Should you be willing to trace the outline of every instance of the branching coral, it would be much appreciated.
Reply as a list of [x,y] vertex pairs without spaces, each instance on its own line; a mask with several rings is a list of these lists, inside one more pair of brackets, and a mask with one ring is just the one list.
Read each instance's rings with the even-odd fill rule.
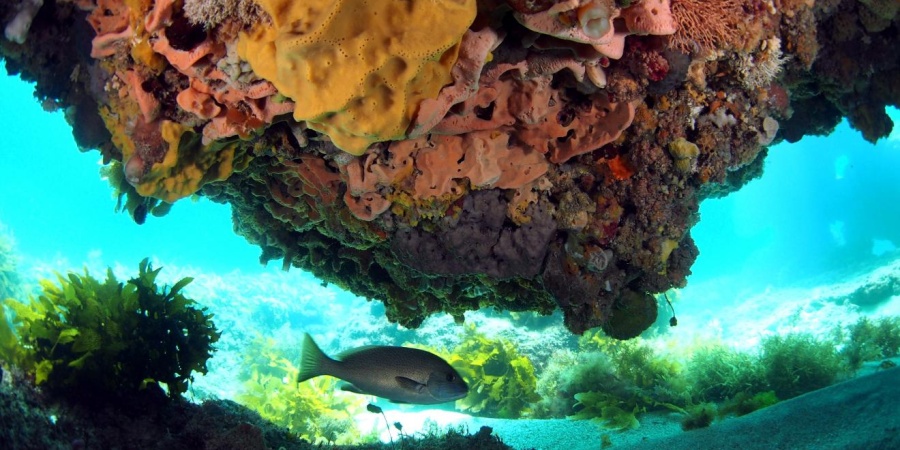
[[740,47],[742,35],[740,27],[747,17],[745,9],[746,0],[672,0],[671,11],[678,26],[677,30],[671,37],[673,47],[687,53],[702,51],[707,52],[715,49]]
[[738,70],[742,77],[744,86],[750,89],[756,89],[770,85],[781,72],[786,59],[783,55],[781,49],[781,39],[774,37],[762,42],[761,47],[759,52],[755,54],[747,54],[739,56]]

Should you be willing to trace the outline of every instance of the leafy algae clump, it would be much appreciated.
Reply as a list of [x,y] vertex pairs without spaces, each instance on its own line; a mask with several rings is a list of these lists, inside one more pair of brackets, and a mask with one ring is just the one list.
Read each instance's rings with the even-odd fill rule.
[[[685,414],[684,408],[691,403],[690,387],[683,376],[684,368],[680,362],[666,355],[657,354],[645,341],[620,341],[610,338],[595,330],[587,333],[579,340],[580,349],[596,361],[595,366],[606,372],[603,376],[607,381],[575,394],[574,414],[569,417],[576,419],[598,419],[605,427],[618,430],[639,428],[638,415],[653,410],[670,410]],[[573,378],[573,385],[563,388],[570,393],[575,386],[584,390],[585,384]],[[581,374],[592,379],[600,379],[599,374]]]
[[837,330],[837,339],[843,343],[840,353],[852,370],[858,370],[865,362],[894,357],[900,354],[900,317],[883,317],[872,320],[862,316],[855,324],[850,325],[845,337],[843,330]]
[[363,438],[356,429],[353,417],[363,411],[363,398],[352,394],[344,395],[336,391],[337,380],[331,377],[319,377],[297,384],[299,370],[290,360],[299,358],[300,354],[291,354],[289,350],[276,344],[275,340],[258,337],[250,346],[254,349],[245,353],[240,378],[243,382],[243,388],[237,399],[240,403],[258,412],[263,418],[287,429],[295,436],[319,444],[327,443],[348,444]]
[[501,337],[490,337],[478,331],[475,325],[469,324],[461,331],[459,344],[454,347],[452,351],[414,344],[409,346],[437,354],[457,370],[468,384],[469,390],[467,397],[457,400],[455,409],[476,416],[512,419],[534,415],[532,408],[541,398],[537,391],[537,378],[535,368],[530,358],[520,353],[515,344],[509,340]]
[[760,360],[765,369],[765,377],[769,387],[773,390],[779,399],[788,399],[815,390],[826,387],[841,379],[847,372],[847,366],[838,353],[832,342],[816,339],[808,334],[798,333],[785,336],[773,336],[763,340]]
[[101,282],[88,274],[57,275],[58,285],[49,280],[41,280],[42,294],[26,303],[8,299],[5,304],[13,313],[8,320],[0,320],[0,357],[33,376],[36,384],[45,387],[49,392],[77,399],[98,401],[126,397],[153,383],[163,383],[167,386],[170,397],[176,398],[186,391],[193,372],[207,373],[206,363],[220,335],[206,310],[179,292],[193,279],[185,277],[168,289],[158,287],[155,281],[160,269],[153,269],[145,258],[139,265],[139,276],[120,283],[108,269],[106,281]]
[[729,399],[739,394],[753,393],[765,391],[768,387],[765,376],[765,367],[760,363],[757,355],[732,349],[720,343],[697,349],[691,357],[687,372],[688,380],[692,387],[693,393],[704,401],[721,402]]
[[531,404],[537,402],[541,399],[536,390],[537,380],[533,364],[527,356],[521,355],[513,343],[505,339],[492,339],[477,331],[474,326],[467,326],[460,344],[444,359],[460,372],[469,384],[469,396],[458,401],[457,407],[467,412],[481,416],[508,418],[517,418],[531,413]]

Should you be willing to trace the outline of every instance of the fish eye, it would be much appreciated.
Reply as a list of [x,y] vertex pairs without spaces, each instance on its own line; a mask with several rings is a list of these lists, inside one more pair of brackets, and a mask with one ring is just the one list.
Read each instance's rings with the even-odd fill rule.
[[455,381],[455,375],[451,373],[448,373],[446,376],[446,380],[449,382],[451,382]]

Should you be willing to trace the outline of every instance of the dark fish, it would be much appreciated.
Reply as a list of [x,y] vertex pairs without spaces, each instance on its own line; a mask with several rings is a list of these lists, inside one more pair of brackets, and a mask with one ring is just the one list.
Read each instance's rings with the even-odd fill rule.
[[382,397],[396,403],[433,404],[448,402],[465,397],[468,392],[468,387],[457,371],[441,358],[427,351],[412,348],[389,346],[368,346],[345,351],[334,360],[325,355],[309,335],[305,333],[298,383],[318,376],[327,375],[341,379],[347,383],[340,388],[345,391]]

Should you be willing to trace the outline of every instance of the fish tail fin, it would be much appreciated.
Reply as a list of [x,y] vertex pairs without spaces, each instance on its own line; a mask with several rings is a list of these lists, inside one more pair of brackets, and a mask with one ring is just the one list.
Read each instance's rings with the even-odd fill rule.
[[302,354],[301,358],[298,378],[297,382],[299,383],[315,377],[328,374],[326,368],[332,361],[319,347],[308,333],[304,333],[302,348]]

